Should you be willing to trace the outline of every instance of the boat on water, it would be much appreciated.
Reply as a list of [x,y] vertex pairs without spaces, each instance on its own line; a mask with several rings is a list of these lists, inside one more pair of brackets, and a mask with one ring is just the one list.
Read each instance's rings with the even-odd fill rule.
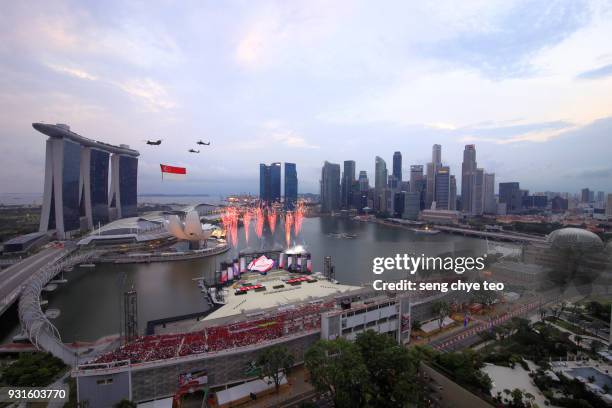
[[411,228],[411,231],[415,232],[417,234],[430,235],[434,235],[440,233],[440,230],[430,228],[426,226],[427,227],[421,228]]
[[78,265],[81,267],[88,268],[92,268],[96,266],[95,264],[91,263],[86,263]]

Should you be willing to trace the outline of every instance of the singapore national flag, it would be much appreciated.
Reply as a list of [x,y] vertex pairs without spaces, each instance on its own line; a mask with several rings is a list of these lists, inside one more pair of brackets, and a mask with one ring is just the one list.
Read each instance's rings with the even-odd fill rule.
[[162,180],[166,179],[175,180],[183,180],[186,176],[186,168],[182,167],[171,166],[163,164],[160,164],[162,177]]

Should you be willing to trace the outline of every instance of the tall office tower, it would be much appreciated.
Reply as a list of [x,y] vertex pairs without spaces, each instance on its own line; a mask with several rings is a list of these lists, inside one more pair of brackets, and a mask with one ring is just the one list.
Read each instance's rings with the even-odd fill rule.
[[402,178],[402,156],[401,152],[397,151],[395,151],[393,157],[393,175],[396,179],[398,183],[401,183],[403,179]]
[[275,162],[270,165],[270,200],[273,202],[281,202],[281,163]]
[[447,166],[441,166],[437,168],[435,180],[435,188],[436,194],[435,193],[436,210],[448,210],[450,205],[450,168]]
[[135,156],[120,154],[113,154],[110,159],[111,167],[110,199],[109,210],[110,219],[116,219],[137,216],[137,178],[138,160]]
[[598,191],[597,194],[596,201],[599,203],[603,203],[605,200],[605,193],[602,191]]
[[388,179],[387,186],[389,189],[394,190],[394,191],[399,189],[400,185],[397,178],[394,175],[390,174],[392,175],[388,175]]
[[436,167],[435,163],[431,162],[426,164],[426,179],[425,198],[426,196],[425,203],[425,207],[430,208],[433,201],[435,201],[435,179]]
[[380,211],[385,211],[386,207],[386,199],[384,193],[387,188],[388,179],[387,172],[386,162],[380,157],[376,155],[375,162],[375,183],[374,190],[375,188],[374,206],[375,210]]
[[296,167],[296,163],[284,163],[284,205],[285,209],[290,211],[294,210],[297,202],[298,190],[298,180]]
[[497,208],[495,200],[494,186],[495,186],[495,173],[484,173],[484,193],[483,191],[484,198],[484,214],[496,214]]
[[377,190],[383,190],[387,185],[388,178],[387,175],[387,171],[386,162],[380,157],[376,155],[375,162],[375,183],[374,188]]
[[397,191],[392,193],[393,195],[393,216],[396,217],[401,218],[403,214],[404,210],[405,198],[406,191]]
[[606,215],[608,218],[608,219],[612,218],[612,194],[607,194],[606,208],[605,206]]
[[463,154],[461,188],[462,211],[468,213],[473,213],[473,192],[476,170],[477,169],[475,145],[471,144],[465,146]]
[[417,191],[416,188],[418,181],[416,180],[423,180],[423,165],[412,165],[410,168],[410,191]]
[[268,204],[275,202],[280,202],[281,194],[281,163],[275,162],[270,165],[260,164],[260,200]]
[[340,198],[341,194],[340,183],[340,165],[331,163],[325,161],[324,165],[322,169],[322,174],[320,184],[321,188],[320,192],[321,210],[323,212],[330,212],[340,210]]
[[262,163],[260,165],[259,198],[262,202],[269,203],[270,201],[270,166]]
[[590,201],[590,192],[589,188],[583,188],[581,191],[581,202],[584,203],[589,203]]
[[482,215],[484,211],[484,169],[478,167],[475,172],[472,193],[471,206],[472,204],[472,210],[471,214],[476,215]]
[[434,144],[432,148],[432,162],[436,164],[440,165],[442,162],[441,158],[442,146],[438,144]]
[[450,177],[450,187],[449,206],[449,210],[456,210],[457,196],[457,191],[456,178],[453,174]]
[[81,185],[81,189],[84,193],[81,198],[81,202],[85,198],[84,205],[89,228],[91,229],[99,225],[106,224],[109,220],[109,208],[108,204],[109,192],[109,153],[104,151],[92,148],[83,148],[81,158],[82,174],[86,176],[82,181]]
[[592,203],[595,201],[595,192],[591,190],[589,192],[589,202]]
[[342,177],[341,192],[341,204],[342,208],[348,209],[351,205],[351,192],[352,186],[355,180],[356,165],[354,160],[348,160],[344,162],[344,169]]
[[401,218],[412,220],[417,220],[420,210],[420,192],[410,192],[405,192],[404,197],[404,211]]
[[436,197],[436,189],[435,180],[438,167],[442,166],[441,157],[441,145],[435,143],[432,148],[432,162],[428,163],[426,169],[426,177],[427,181],[426,188],[426,207],[429,208]]
[[520,187],[518,182],[506,182],[504,183],[499,183],[499,203],[505,204],[507,213],[511,213],[520,211],[521,207],[521,200]]
[[359,176],[358,182],[359,186],[359,191],[362,192],[368,192],[369,188],[369,180],[366,171],[360,171]]
[[[137,204],[137,184],[138,152],[125,145],[116,146],[86,138],[71,131],[68,125],[61,124],[53,125],[33,122],[34,129],[48,136],[46,143],[46,154],[43,201],[39,230],[43,232],[54,230],[60,239],[68,238],[78,231],[88,229],[116,218],[135,216]],[[110,176],[111,183],[110,200],[108,187],[109,174],[109,162],[112,169]]]

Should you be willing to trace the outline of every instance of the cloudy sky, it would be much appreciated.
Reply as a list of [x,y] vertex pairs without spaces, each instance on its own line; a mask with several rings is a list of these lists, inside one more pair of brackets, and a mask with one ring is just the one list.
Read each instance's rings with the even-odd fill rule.
[[[66,123],[79,134],[111,143],[127,143],[141,152],[139,183],[140,193],[201,193],[258,192],[258,162],[296,161],[301,192],[317,192],[322,161],[357,160],[357,167],[372,175],[375,154],[386,159],[389,167],[394,150],[403,152],[404,168],[429,161],[432,143],[443,144],[443,160],[459,175],[463,144],[476,143],[478,165],[497,174],[497,181],[517,181],[532,191],[575,191],[584,186],[612,193],[612,1],[444,1],[426,2],[320,1],[207,1],[77,2],[48,0],[37,2],[4,2],[0,15],[0,149],[1,155],[0,192],[41,192],[43,183],[44,137],[31,127],[31,122]],[[159,163],[188,167],[187,182],[160,182]],[[186,152],[199,138],[213,143],[196,154]],[[146,146],[144,139],[164,139],[160,147]]]

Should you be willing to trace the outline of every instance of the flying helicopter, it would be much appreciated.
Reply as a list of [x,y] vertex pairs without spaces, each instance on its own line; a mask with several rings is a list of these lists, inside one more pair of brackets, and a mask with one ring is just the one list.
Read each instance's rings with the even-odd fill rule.
[[161,145],[162,141],[161,139],[156,141],[147,140],[146,143],[148,145],[153,145],[158,146],[156,145]]
[[197,141],[199,142],[195,142],[199,145],[203,145],[208,146],[212,143],[210,141],[206,142],[204,142],[201,140]]
[[193,153],[200,153],[200,152],[199,150],[189,149],[188,152]]

